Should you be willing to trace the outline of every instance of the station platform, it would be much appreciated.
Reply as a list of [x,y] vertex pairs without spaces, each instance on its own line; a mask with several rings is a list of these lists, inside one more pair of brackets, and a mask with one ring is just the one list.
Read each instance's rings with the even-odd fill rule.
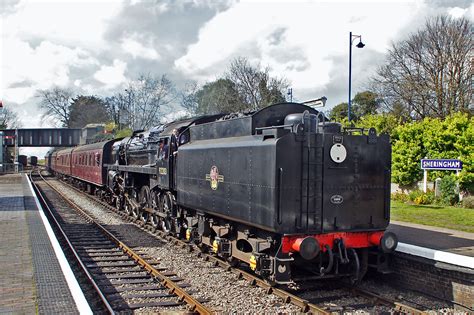
[[418,256],[468,268],[474,268],[474,233],[465,232],[430,226],[397,221],[392,221],[387,230],[395,233],[399,240],[399,245],[396,250]]
[[62,251],[46,218],[33,192],[27,177],[19,174],[0,175],[0,313],[29,314],[82,314],[92,313]]

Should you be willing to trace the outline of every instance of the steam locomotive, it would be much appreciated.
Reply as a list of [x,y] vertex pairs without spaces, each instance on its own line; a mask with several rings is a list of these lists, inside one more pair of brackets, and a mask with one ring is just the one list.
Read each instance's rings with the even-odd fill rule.
[[375,130],[345,129],[339,124],[327,121],[323,114],[310,107],[296,103],[281,103],[247,114],[202,116],[174,122],[146,131],[135,132],[133,136],[49,153],[45,160],[53,172],[98,195],[135,218],[160,229],[197,244],[204,250],[210,251],[232,263],[245,263],[256,273],[276,283],[289,283],[300,268],[310,270],[314,278],[346,277],[352,281],[360,281],[370,264],[381,270],[387,267],[385,256],[397,247],[397,238],[393,233],[385,232],[390,216],[390,192],[391,148],[388,135],[377,135]]

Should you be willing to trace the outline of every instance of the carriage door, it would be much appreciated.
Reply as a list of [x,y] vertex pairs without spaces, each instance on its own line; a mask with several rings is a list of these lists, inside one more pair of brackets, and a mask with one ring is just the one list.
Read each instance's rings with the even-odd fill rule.
[[170,185],[170,179],[172,175],[170,171],[170,137],[164,137],[159,139],[158,145],[157,160],[156,160],[158,180],[158,185],[162,188],[169,189]]

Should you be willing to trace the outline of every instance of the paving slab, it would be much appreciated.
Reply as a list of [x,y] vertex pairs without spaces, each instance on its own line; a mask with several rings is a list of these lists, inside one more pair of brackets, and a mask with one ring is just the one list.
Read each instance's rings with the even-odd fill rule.
[[0,300],[0,313],[29,314],[79,314],[77,308],[64,276],[50,240],[44,226],[27,181],[26,177],[19,174],[0,175],[0,240]]

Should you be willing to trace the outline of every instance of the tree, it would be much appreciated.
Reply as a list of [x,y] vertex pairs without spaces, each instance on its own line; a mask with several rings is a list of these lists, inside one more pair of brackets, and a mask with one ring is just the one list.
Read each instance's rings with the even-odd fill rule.
[[[347,117],[348,113],[348,103],[344,102],[333,107],[329,113],[329,116],[330,120],[334,120],[335,121],[340,122],[345,118]],[[356,117],[351,117],[354,118]]]
[[81,95],[72,100],[70,111],[70,128],[82,128],[88,124],[95,123],[105,123],[111,119],[107,111],[107,109],[103,100],[97,97],[93,96],[85,96]]
[[73,95],[73,93],[70,89],[55,87],[51,89],[47,90],[40,90],[37,92],[40,99],[40,107],[45,111],[42,117],[43,121],[46,118],[51,118],[56,121],[60,123],[62,127],[70,127],[70,107]]
[[108,114],[114,121],[114,123],[122,128],[129,128],[133,130],[146,129],[160,123],[162,111],[163,107],[168,105],[175,99],[175,91],[173,83],[164,75],[157,77],[148,74],[146,75],[142,74],[135,80],[128,82],[124,92],[119,92],[112,96],[104,99],[104,106]]
[[391,113],[381,113],[379,114],[371,114],[363,116],[357,121],[356,126],[360,128],[364,128],[367,129],[371,128],[375,128],[378,134],[386,133],[393,137],[396,128],[402,124],[402,119],[398,116]]
[[356,94],[351,103],[351,109],[353,109],[354,115],[357,117],[361,117],[367,115],[371,115],[376,114],[379,107],[379,101],[376,94],[372,92],[368,91],[363,91],[365,92],[360,92]]
[[389,110],[397,105],[402,104],[413,118],[418,119],[426,117],[438,117],[442,118],[454,112],[461,111],[467,111],[470,101],[470,89],[472,70],[472,52],[474,48],[474,41],[471,32],[473,26],[471,21],[464,18],[454,19],[447,16],[438,16],[427,20],[423,28],[412,34],[406,39],[392,44],[388,52],[386,63],[378,69],[376,77],[373,79],[376,90]]
[[[379,101],[376,94],[372,92],[367,91],[357,93],[351,102],[351,121],[358,121],[362,117],[368,115],[375,115],[379,107]],[[329,118],[334,121],[341,122],[348,116],[348,103],[344,102],[333,107],[329,113]]]
[[113,119],[115,125],[120,127],[124,122],[126,126],[130,126],[130,123],[128,109],[128,101],[125,94],[121,93],[117,93],[110,97],[106,97],[104,100],[104,105],[109,117]]
[[5,105],[4,109],[0,109],[0,130],[3,129],[11,129],[21,127],[21,123],[19,119],[18,115]]
[[262,69],[260,63],[253,67],[245,57],[238,57],[231,62],[229,69],[225,78],[234,83],[236,89],[239,95],[247,106],[247,110],[257,110],[272,104],[285,101],[284,94],[289,85],[286,79],[281,78],[271,77],[269,73],[269,67]]
[[125,91],[125,96],[120,98],[127,101],[125,104],[127,110],[130,114],[131,125],[132,129],[147,129],[160,122],[160,109],[164,106],[169,105],[174,98],[174,85],[164,74],[160,77],[154,77],[150,75],[140,75],[138,79],[129,83],[127,88]]
[[197,107],[195,112],[198,114],[207,114],[228,113],[245,111],[247,109],[247,105],[243,101],[236,88],[235,84],[228,79],[221,78],[213,82],[205,84],[196,94]]
[[193,115],[197,113],[199,105],[198,100],[198,96],[197,94],[200,89],[199,88],[198,84],[195,82],[191,82],[186,84],[184,90],[182,90],[179,94],[180,103],[183,108],[191,115]]

